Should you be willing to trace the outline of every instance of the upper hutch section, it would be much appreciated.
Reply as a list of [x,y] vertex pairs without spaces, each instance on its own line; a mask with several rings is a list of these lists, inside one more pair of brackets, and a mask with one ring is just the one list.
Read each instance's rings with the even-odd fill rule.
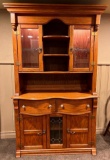
[[11,21],[13,29],[13,35],[17,33],[17,41],[15,37],[15,39],[17,46],[14,46],[15,64],[19,66],[19,71],[47,71],[45,72],[52,71],[69,71],[69,72],[73,71],[77,72],[81,71],[92,72],[93,70],[93,66],[97,63],[95,57],[97,53],[97,49],[95,47],[96,43],[93,37],[96,33],[98,31],[98,27],[100,23],[101,14],[102,14],[106,7],[107,6],[101,5],[84,5],[50,4],[42,4],[20,3],[4,3],[4,5],[10,13],[11,17]]

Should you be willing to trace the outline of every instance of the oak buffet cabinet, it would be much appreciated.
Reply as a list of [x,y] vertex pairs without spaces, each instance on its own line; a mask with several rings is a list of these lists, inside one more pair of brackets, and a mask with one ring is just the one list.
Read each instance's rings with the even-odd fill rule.
[[96,83],[97,63],[98,41],[98,31],[101,15],[106,8],[104,5],[78,5],[56,4],[49,4],[5,3],[4,6],[10,12],[13,36],[14,69],[15,77],[15,94],[13,97],[15,116],[16,138],[16,157],[19,157],[23,155],[48,154],[61,153],[65,154],[74,153],[90,153],[96,156],[96,118],[97,102]]

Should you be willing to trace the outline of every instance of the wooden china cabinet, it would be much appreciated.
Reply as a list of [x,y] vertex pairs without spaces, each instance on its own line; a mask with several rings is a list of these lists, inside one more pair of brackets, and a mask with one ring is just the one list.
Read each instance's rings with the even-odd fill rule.
[[97,63],[98,41],[98,29],[100,22],[101,15],[106,8],[104,5],[78,5],[56,4],[49,4],[5,3],[4,6],[10,12],[13,36],[14,69],[15,71],[15,95],[13,96],[15,115],[16,137],[16,157],[19,157],[23,155],[64,153],[66,154],[73,153],[90,153],[96,156],[96,118],[97,102],[96,83]]

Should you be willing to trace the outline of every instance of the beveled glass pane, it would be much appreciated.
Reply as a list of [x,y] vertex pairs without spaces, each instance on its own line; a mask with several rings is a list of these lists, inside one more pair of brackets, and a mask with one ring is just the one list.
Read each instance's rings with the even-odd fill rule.
[[22,66],[25,68],[38,68],[39,66],[39,29],[21,29],[21,35],[22,51]]
[[73,67],[76,68],[89,68],[90,51],[90,30],[84,29],[75,29],[74,32],[74,38],[73,40],[74,42],[73,41],[74,45],[73,43],[74,50],[73,63]]
[[50,120],[50,144],[62,144],[62,117],[51,117]]

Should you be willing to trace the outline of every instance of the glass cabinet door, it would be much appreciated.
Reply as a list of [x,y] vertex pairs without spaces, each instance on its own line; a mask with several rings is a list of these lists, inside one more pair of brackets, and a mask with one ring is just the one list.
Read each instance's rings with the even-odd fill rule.
[[62,117],[50,117],[50,144],[62,144],[63,142],[63,126],[62,123],[63,125],[62,118]]
[[93,61],[93,40],[92,36],[93,37],[91,33],[92,33],[92,29],[89,27],[85,27],[79,28],[75,26],[71,30],[72,33],[71,40],[70,54],[72,65],[69,67],[71,67],[70,70],[77,71],[92,71],[92,67],[91,64]]
[[47,148],[55,149],[56,148],[65,148],[66,146],[66,117],[65,115],[61,116],[61,115],[56,116],[52,115],[53,116],[49,116],[48,119],[48,125],[49,123],[48,127],[47,138],[48,136]]
[[18,54],[20,63],[19,68],[19,70],[24,71],[41,71],[43,67],[42,64],[43,66],[42,59],[42,26],[38,25],[30,25],[32,26],[26,25],[21,25],[19,29],[20,33],[18,39]]

